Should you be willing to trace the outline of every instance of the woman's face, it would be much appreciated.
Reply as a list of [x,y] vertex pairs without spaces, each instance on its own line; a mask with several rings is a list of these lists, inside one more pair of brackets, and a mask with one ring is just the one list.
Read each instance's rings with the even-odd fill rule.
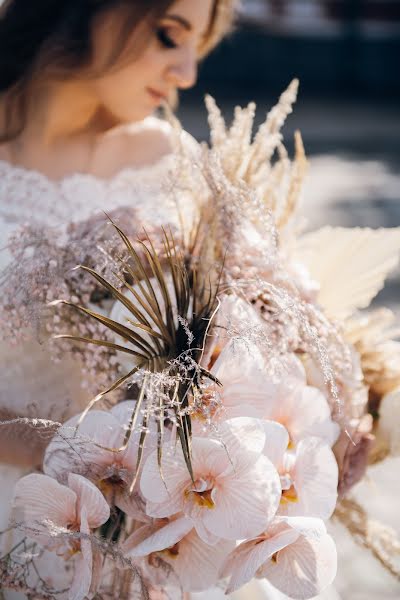
[[[122,52],[120,66],[116,65],[109,72],[92,82],[93,91],[101,105],[119,122],[126,122],[140,120],[151,114],[155,108],[171,97],[176,90],[189,88],[195,84],[197,76],[197,64],[199,49],[208,30],[215,0],[176,0],[151,31],[146,23],[140,24],[133,36],[143,32],[147,26],[145,48],[132,60],[128,61]],[[101,64],[107,57],[116,40],[117,31],[120,31],[121,14],[108,16],[94,32],[94,60]]]

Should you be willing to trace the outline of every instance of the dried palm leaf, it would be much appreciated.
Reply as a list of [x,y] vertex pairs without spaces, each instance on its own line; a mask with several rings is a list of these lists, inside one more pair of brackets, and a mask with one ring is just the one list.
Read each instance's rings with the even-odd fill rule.
[[[200,365],[209,328],[217,309],[218,279],[210,275],[207,280],[199,276],[195,248],[188,254],[178,250],[171,233],[163,232],[164,260],[159,257],[148,235],[145,242],[138,240],[139,254],[125,233],[115,223],[111,222],[127,251],[128,259],[119,257],[119,272],[125,274],[125,280],[115,273],[127,291],[126,295],[96,271],[86,266],[78,267],[93,277],[118,302],[122,305],[129,316],[126,325],[83,306],[67,301],[55,301],[52,305],[64,305],[96,321],[116,336],[121,342],[71,335],[58,335],[57,338],[105,347],[124,354],[132,360],[131,369],[108,388],[97,395],[88,405],[79,420],[78,427],[90,409],[105,395],[119,387],[139,371],[144,374],[140,386],[140,391],[128,425],[122,448],[110,449],[118,453],[126,448],[134,428],[141,427],[137,459],[137,474],[141,464],[146,437],[148,420],[151,414],[157,414],[157,432],[158,461],[161,470],[164,418],[174,416],[178,436],[189,473],[193,479],[191,456],[191,433],[190,398],[198,396],[204,377],[208,378],[219,384],[218,380]],[[153,373],[166,373],[167,377],[156,398],[151,395],[150,378]],[[167,280],[168,272],[172,282],[172,289]],[[198,250],[197,259],[202,254]],[[136,479],[131,484],[132,490]]]

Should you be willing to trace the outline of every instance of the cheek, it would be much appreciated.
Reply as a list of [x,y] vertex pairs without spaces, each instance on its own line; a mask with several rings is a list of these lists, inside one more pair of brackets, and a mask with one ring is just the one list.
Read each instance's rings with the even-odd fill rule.
[[162,76],[162,68],[152,56],[147,53],[135,62],[105,76],[96,81],[94,85],[96,94],[101,105],[105,108],[120,122],[128,122],[136,120],[140,120],[151,114],[156,108],[146,89],[149,86],[156,85]]

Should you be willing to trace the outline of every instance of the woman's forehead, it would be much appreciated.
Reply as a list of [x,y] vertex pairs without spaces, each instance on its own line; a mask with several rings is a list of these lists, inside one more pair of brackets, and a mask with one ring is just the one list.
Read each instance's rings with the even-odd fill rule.
[[169,18],[175,18],[184,28],[194,32],[200,36],[206,36],[209,29],[210,22],[215,2],[215,0],[192,0],[177,0],[171,4],[164,17]]

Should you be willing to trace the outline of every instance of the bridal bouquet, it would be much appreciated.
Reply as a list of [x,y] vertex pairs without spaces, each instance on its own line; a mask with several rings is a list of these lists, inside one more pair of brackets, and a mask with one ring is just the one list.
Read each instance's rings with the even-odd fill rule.
[[[91,385],[107,381],[83,411],[59,426],[46,448],[41,472],[26,475],[17,482],[14,499],[14,521],[18,536],[15,546],[0,560],[0,574],[5,586],[31,591],[31,597],[104,598],[179,597],[180,593],[205,591],[216,586],[229,594],[255,578],[264,579],[289,598],[311,599],[334,581],[337,565],[336,546],[325,525],[335,515],[393,574],[400,575],[393,562],[399,546],[384,526],[376,527],[373,540],[361,524],[362,508],[345,495],[363,475],[369,463],[399,451],[399,430],[392,417],[399,403],[399,348],[390,312],[363,312],[397,262],[400,245],[400,230],[326,229],[302,235],[298,204],[307,165],[300,136],[296,133],[294,161],[290,161],[279,132],[296,96],[297,82],[293,82],[253,138],[254,105],[236,109],[233,125],[228,129],[212,99],[207,99],[211,132],[211,147],[186,146],[175,122],[177,153],[180,157],[180,185],[200,208],[188,235],[165,229],[129,236],[130,214],[110,218],[106,268],[84,264],[63,287],[64,296],[46,290],[55,341],[70,344],[91,377]],[[93,364],[93,349],[101,354],[101,360]]]

